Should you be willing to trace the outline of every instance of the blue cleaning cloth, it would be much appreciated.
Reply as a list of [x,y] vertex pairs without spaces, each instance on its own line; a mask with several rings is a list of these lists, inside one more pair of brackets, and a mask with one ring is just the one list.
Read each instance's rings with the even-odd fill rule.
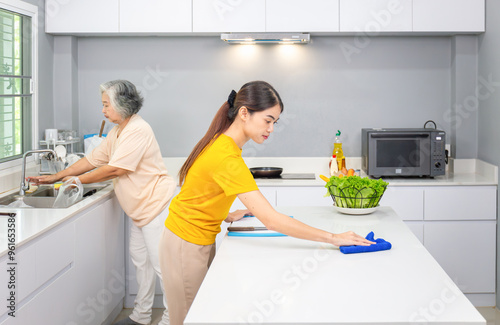
[[389,250],[392,246],[391,243],[381,238],[374,239],[374,234],[372,230],[365,238],[368,240],[376,242],[376,244],[373,244],[369,246],[361,246],[357,245],[347,246],[342,246],[340,247],[340,251],[345,254],[357,253],[370,252],[385,250]]

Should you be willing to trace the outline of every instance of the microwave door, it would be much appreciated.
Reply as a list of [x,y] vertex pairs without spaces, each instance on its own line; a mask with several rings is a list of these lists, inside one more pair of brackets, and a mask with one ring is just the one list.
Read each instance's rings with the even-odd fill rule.
[[371,149],[374,158],[370,164],[372,168],[369,174],[383,176],[422,176],[429,172],[428,160],[430,153],[430,143],[428,134],[389,133],[377,135],[372,133]]

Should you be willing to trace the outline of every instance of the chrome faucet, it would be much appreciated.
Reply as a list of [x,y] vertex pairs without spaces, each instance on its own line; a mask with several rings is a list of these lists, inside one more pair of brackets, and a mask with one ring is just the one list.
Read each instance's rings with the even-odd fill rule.
[[26,151],[23,155],[23,159],[21,177],[21,181],[20,186],[19,195],[24,196],[26,191],[29,189],[29,182],[27,185],[25,180],[26,162],[26,157],[31,154],[36,153],[48,152],[53,154],[55,159],[56,157],[57,159],[57,155],[55,151],[51,149],[35,149],[37,150],[32,150]]

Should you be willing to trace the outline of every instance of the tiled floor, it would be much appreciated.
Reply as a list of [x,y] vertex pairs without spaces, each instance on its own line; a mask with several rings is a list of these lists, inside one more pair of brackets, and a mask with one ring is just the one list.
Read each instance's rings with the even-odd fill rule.
[[487,321],[487,325],[500,325],[500,310],[494,307],[479,307],[478,310],[486,320]]
[[[491,307],[479,307],[478,310],[486,320],[488,325],[500,325],[500,312],[497,308]],[[163,309],[153,309],[153,319],[151,325],[157,325],[160,320],[162,315]],[[123,309],[119,315],[114,322],[116,322],[127,317],[132,311],[132,309]]]
[[[151,325],[157,325],[160,320],[161,320],[162,314],[164,309],[153,309],[152,316],[152,320]],[[113,324],[118,321],[127,317],[132,313],[132,309],[123,309],[118,316],[114,321],[112,324]]]

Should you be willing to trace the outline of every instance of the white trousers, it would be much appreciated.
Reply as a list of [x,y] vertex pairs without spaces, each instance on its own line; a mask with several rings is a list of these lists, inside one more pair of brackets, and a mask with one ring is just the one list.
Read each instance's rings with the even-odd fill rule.
[[168,209],[166,209],[148,224],[140,228],[132,224],[130,231],[130,241],[129,246],[131,259],[136,269],[136,277],[138,284],[138,292],[134,304],[134,308],[130,318],[136,322],[143,324],[150,324],[155,292],[156,276],[160,277],[159,278],[163,294],[163,303],[165,308],[160,325],[165,325],[169,324],[169,318],[167,305],[159,262],[158,247],[164,226],[164,222],[168,213]]

